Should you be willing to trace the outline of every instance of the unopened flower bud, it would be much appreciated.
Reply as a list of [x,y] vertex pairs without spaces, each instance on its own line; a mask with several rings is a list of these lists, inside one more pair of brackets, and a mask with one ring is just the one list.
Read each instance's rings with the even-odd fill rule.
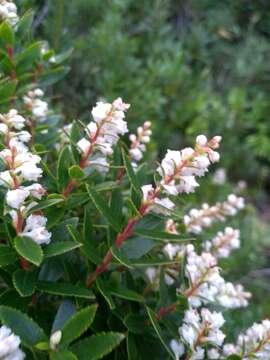
[[55,350],[59,344],[61,340],[62,336],[62,332],[59,330],[55,332],[51,335],[50,340],[50,348],[53,350]]
[[207,137],[204,135],[198,135],[196,138],[196,143],[201,146],[203,146],[207,144]]

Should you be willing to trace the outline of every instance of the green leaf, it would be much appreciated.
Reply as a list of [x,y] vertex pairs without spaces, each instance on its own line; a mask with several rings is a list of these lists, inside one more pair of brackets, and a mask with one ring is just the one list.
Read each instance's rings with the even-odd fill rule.
[[136,175],[134,172],[133,168],[129,159],[124,150],[123,148],[122,150],[122,154],[123,160],[127,175],[131,184],[131,185],[138,196],[142,197],[142,193],[140,184]]
[[14,286],[20,295],[24,297],[32,295],[34,292],[36,287],[37,275],[35,271],[31,272],[20,269],[13,273],[13,282]]
[[14,249],[6,245],[4,245],[0,244],[0,267],[3,267],[10,264],[15,262],[17,258],[17,254],[14,250]]
[[65,322],[76,312],[76,308],[74,303],[72,301],[68,300],[64,300],[59,307],[56,315],[54,320],[52,328],[51,333],[53,333],[58,330],[61,330]]
[[69,173],[70,178],[78,179],[79,180],[85,177],[85,173],[84,172],[80,167],[81,166],[75,165],[74,165],[70,167],[68,171]]
[[167,352],[173,360],[175,359],[175,358],[172,352],[168,346],[163,338],[161,331],[161,329],[156,318],[156,315],[154,311],[150,308],[146,306],[147,313],[151,323],[160,341],[164,347]]
[[49,344],[48,342],[40,342],[36,344],[35,347],[37,349],[42,351],[46,351],[50,349]]
[[57,167],[57,176],[59,187],[59,191],[62,191],[66,187],[69,180],[69,174],[68,170],[71,164],[71,156],[70,151],[68,146],[65,146],[60,153],[58,160]]
[[[151,251],[155,246],[159,245],[156,241],[149,239],[145,239],[141,237],[134,237],[125,242],[121,247],[121,251],[126,258],[131,259],[137,259],[145,255]],[[129,261],[132,262],[132,260]]]
[[55,64],[59,64],[63,62],[70,57],[73,51],[73,48],[70,48],[65,51],[61,53],[54,56],[53,59],[53,63]]
[[129,331],[130,332],[136,334],[141,334],[147,332],[149,333],[150,328],[148,327],[150,326],[144,326],[146,325],[145,321],[145,317],[141,315],[133,313],[128,313],[126,317],[124,319],[124,323],[127,328]]
[[118,232],[120,231],[121,227],[117,218],[116,218],[104,199],[94,190],[90,188],[91,187],[87,185],[87,190],[90,197],[97,209],[105,218],[114,230]]
[[242,358],[242,357],[235,354],[233,354],[229,356],[225,359],[228,360],[241,360]]
[[43,210],[49,207],[54,206],[63,202],[65,200],[62,198],[58,198],[56,199],[47,199],[39,202],[38,205],[37,205],[33,207],[29,210],[28,214],[42,210]]
[[128,268],[133,269],[133,267],[130,261],[127,259],[125,257],[122,253],[120,249],[119,249],[114,246],[112,246],[111,250],[114,257],[118,262]]
[[140,359],[140,354],[139,356],[138,350],[136,344],[135,336],[129,333],[128,332],[127,341],[127,346],[128,360],[139,359]]
[[39,281],[37,284],[37,289],[42,292],[55,295],[73,297],[88,299],[95,299],[95,297],[92,291],[86,288],[75,285],[68,283],[58,283],[43,281]]
[[59,351],[52,352],[50,356],[50,360],[79,360],[75,354],[67,350],[57,350]]
[[14,64],[12,60],[8,55],[7,53],[0,49],[0,70],[5,74],[12,75],[12,73],[14,69]]
[[101,333],[84,339],[78,342],[71,347],[71,350],[77,355],[78,359],[83,360],[95,360],[102,359],[106,355],[113,351],[115,347],[117,347],[125,337],[124,334],[113,332],[106,333]]
[[40,56],[41,42],[35,42],[29,46],[22,52],[21,52],[17,58],[16,67],[16,71],[19,76],[28,70],[32,69],[35,64],[37,63],[40,58]]
[[145,301],[144,297],[132,290],[122,287],[116,287],[110,286],[109,285],[108,290],[111,294],[111,295],[124,299],[136,302],[143,302]]
[[165,242],[163,241],[168,242],[168,241],[173,242],[186,242],[195,240],[195,238],[186,237],[180,234],[172,234],[170,233],[153,230],[140,229],[136,229],[135,234],[141,236],[155,240]]
[[105,181],[101,183],[94,186],[94,190],[97,192],[101,192],[110,191],[119,188],[119,183],[115,181]]
[[96,313],[97,307],[96,303],[93,305],[89,306],[77,312],[71,317],[66,321],[62,329],[62,334],[61,345],[65,343],[65,345],[70,343],[81,336],[89,328],[93,321]]
[[79,219],[76,217],[72,217],[74,218],[70,218],[63,221],[54,226],[51,230],[52,234],[52,242],[59,242],[68,241],[72,241],[72,239],[69,231],[68,230],[68,225],[72,225],[72,227],[76,229],[78,222]]
[[43,72],[39,78],[39,86],[46,87],[51,85],[62,79],[69,71],[70,69],[70,67],[64,66],[59,66],[59,67],[45,71],[46,72]]
[[12,26],[8,23],[7,22],[3,22],[0,26],[0,46],[4,49],[11,47],[12,48],[14,44],[14,34]]
[[27,35],[27,34],[31,29],[32,24],[33,22],[34,14],[32,10],[28,10],[20,19],[16,27],[16,37],[22,38]]
[[108,304],[111,310],[115,309],[115,304],[112,298],[110,293],[105,284],[101,278],[97,278],[95,282],[96,285],[99,291],[104,298]]
[[178,259],[172,260],[165,258],[144,258],[146,259],[134,260],[130,262],[134,267],[140,267],[159,266],[172,265],[174,264],[181,263],[182,261],[182,259]]
[[40,245],[35,242],[30,238],[24,237],[19,237],[19,236],[15,238],[14,243],[15,248],[18,253],[24,258],[35,265],[38,266],[40,265],[43,259],[43,252]]
[[2,103],[10,100],[10,98],[14,93],[16,89],[17,83],[17,81],[15,80],[9,80],[0,85],[0,103]]
[[72,224],[68,224],[67,227],[67,229],[71,236],[74,241],[75,242],[79,244],[79,245],[83,245],[83,239],[80,234],[79,231],[77,231]]
[[60,241],[58,242],[51,243],[44,248],[44,257],[46,258],[55,256],[63,254],[73,250],[83,245],[72,241]]
[[42,329],[30,318],[25,314],[19,311],[14,309],[7,306],[0,306],[0,318],[1,322],[10,328],[16,335],[20,337],[23,344],[29,347],[31,347],[38,343],[43,341],[47,341],[46,335]]

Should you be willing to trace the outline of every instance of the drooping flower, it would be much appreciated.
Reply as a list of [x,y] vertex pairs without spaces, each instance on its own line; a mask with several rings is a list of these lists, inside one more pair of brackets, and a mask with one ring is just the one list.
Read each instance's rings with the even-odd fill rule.
[[92,157],[96,155],[96,164],[98,165],[97,169],[101,168],[103,172],[108,169],[108,165],[106,157],[113,154],[113,147],[118,141],[120,135],[124,135],[128,130],[126,121],[124,121],[125,113],[130,105],[123,102],[121,98],[117,98],[111,105],[110,103],[98,102],[92,110],[92,115],[94,120],[89,123],[85,129],[87,137],[81,139],[77,144],[78,148],[82,154],[82,163],[84,168],[92,163]]
[[[0,119],[1,123],[5,125],[6,133],[9,129],[13,128],[17,130],[21,130],[25,125],[25,121],[27,121],[22,116],[18,114],[18,111],[14,109],[12,109],[6,114],[0,114]],[[4,128],[2,124],[2,130],[3,132]]]
[[20,234],[21,236],[25,236],[30,238],[34,241],[39,244],[47,244],[50,242],[51,238],[51,233],[47,231],[46,226],[47,221],[46,217],[39,215],[30,215],[26,220],[26,224],[23,230]]
[[208,170],[209,165],[219,160],[219,154],[213,149],[217,149],[222,137],[216,136],[209,141],[207,139],[204,135],[199,135],[196,139],[195,149],[190,148],[186,148],[180,151],[167,150],[166,157],[162,160],[161,164],[157,170],[159,174],[162,178],[161,185],[164,190],[167,194],[174,195],[181,193],[187,193],[194,192],[195,188],[199,185],[196,180],[195,176],[203,176]]
[[155,196],[155,191],[154,187],[150,184],[141,187],[141,189],[143,193],[143,199],[145,203],[149,202],[149,204],[148,211],[152,211],[156,213],[160,213],[166,215],[168,215],[170,212],[175,206],[175,205],[168,197],[164,198],[160,199],[160,198]]
[[230,254],[232,250],[237,249],[240,247],[240,232],[238,229],[234,229],[230,227],[226,227],[224,231],[225,232],[218,232],[216,236],[210,241],[206,241],[204,244],[205,250],[212,253],[215,256],[219,258],[227,258]]
[[187,245],[186,249],[187,255],[185,270],[185,274],[189,281],[189,288],[183,292],[187,298],[190,306],[197,307],[209,302],[214,302],[216,296],[218,292],[218,288],[224,283],[224,279],[220,275],[220,270],[217,263],[217,259],[210,253],[204,252],[199,256],[195,251],[193,245]]
[[225,321],[221,313],[215,312],[210,312],[208,309],[204,308],[199,312],[194,309],[186,310],[182,326],[179,329],[180,340],[171,341],[171,347],[174,352],[177,360],[183,353],[182,345],[186,350],[187,355],[188,353],[187,359],[205,359],[205,347],[207,346],[209,352],[209,345],[213,348],[219,347],[223,344],[225,336],[223,332],[220,329],[223,325]]
[[142,124],[144,125],[137,128],[137,135],[133,134],[130,134],[129,138],[131,142],[129,153],[133,162],[134,166],[136,166],[136,163],[142,159],[143,155],[143,154],[146,150],[146,144],[150,142],[150,138],[152,134],[152,132],[150,129],[151,125],[151,121],[147,121]]
[[13,26],[16,25],[19,19],[18,15],[17,14],[17,8],[13,1],[1,0],[0,3],[0,20],[5,21],[6,21]]
[[227,200],[221,203],[217,203],[213,206],[209,206],[207,203],[203,204],[201,209],[191,209],[188,214],[184,215],[184,223],[188,232],[194,233],[196,234],[201,233],[203,228],[207,228],[211,226],[213,222],[218,221],[224,221],[227,216],[232,216],[236,215],[238,211],[244,208],[245,204],[244,199],[233,194],[230,194],[227,198]]
[[237,341],[236,345],[230,344],[224,345],[223,352],[225,356],[233,355],[234,354],[239,356],[245,360],[260,359],[265,360],[270,358],[270,322],[267,318],[260,323],[254,323],[251,327],[247,329],[245,333],[239,335]]
[[37,181],[42,176],[43,170],[38,166],[41,160],[39,156],[32,153],[28,150],[27,142],[31,139],[31,135],[27,131],[22,130],[26,122],[24,118],[18,114],[17,110],[11,110],[6,114],[0,114],[1,125],[2,133],[5,147],[0,153],[0,158],[6,169],[0,173],[0,185],[8,189],[6,195],[7,211],[11,217],[13,225],[18,236],[27,236],[31,238],[39,244],[50,242],[51,234],[47,231],[45,227],[47,219],[39,215],[31,215],[27,218],[27,213],[32,207],[36,205],[36,200],[39,200],[47,193],[40,183],[35,183],[25,186],[24,183],[27,182]]
[[45,101],[40,99],[44,96],[44,92],[40,89],[38,88],[28,92],[23,98],[23,100],[25,104],[27,109],[32,113],[32,117],[35,119],[41,119],[47,116],[48,112],[48,103]]
[[221,305],[227,308],[231,308],[231,309],[244,307],[248,306],[249,302],[248,300],[251,298],[251,293],[244,290],[243,285],[239,284],[234,285],[233,283],[229,282],[225,282],[225,283],[220,285],[218,289],[218,291],[216,295],[216,301]]

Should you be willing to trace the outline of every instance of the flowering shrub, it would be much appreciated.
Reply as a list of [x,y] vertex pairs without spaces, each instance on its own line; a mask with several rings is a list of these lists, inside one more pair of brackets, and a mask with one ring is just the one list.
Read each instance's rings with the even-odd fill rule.
[[231,193],[224,201],[211,206],[204,203],[200,209],[184,209],[181,200],[189,194],[199,190],[200,180],[221,157],[218,151],[222,138],[216,135],[210,140],[204,135],[197,135],[194,146],[178,150],[168,150],[160,163],[154,169],[143,161],[152,136],[151,123],[147,120],[125,143],[124,136],[129,132],[127,118],[130,105],[118,98],[111,103],[100,100],[91,110],[92,120],[86,125],[78,120],[61,127],[59,116],[54,114],[45,96],[44,88],[58,79],[66,72],[66,68],[58,65],[67,55],[55,55],[39,45],[30,44],[25,51],[21,35],[27,33],[31,24],[31,12],[19,18],[16,7],[12,2],[3,0],[0,4],[1,24],[1,61],[0,103],[3,108],[0,115],[1,158],[0,181],[2,201],[1,214],[0,275],[1,279],[0,308],[0,358],[7,360],[36,359],[100,359],[106,356],[116,359],[147,359],[150,355],[155,359],[267,359],[270,355],[270,323],[267,319],[253,325],[236,339],[234,344],[227,341],[222,328],[224,324],[223,310],[247,307],[251,295],[242,285],[226,280],[220,265],[220,259],[229,257],[232,251],[241,247],[239,230],[228,226],[218,232],[211,240],[197,241],[197,236],[215,223],[225,222],[227,217],[235,216],[245,205],[244,199]]

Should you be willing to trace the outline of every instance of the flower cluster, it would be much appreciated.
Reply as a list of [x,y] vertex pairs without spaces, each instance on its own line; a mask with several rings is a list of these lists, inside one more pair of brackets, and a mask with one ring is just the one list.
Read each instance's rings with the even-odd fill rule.
[[132,163],[134,167],[136,167],[136,163],[142,159],[143,155],[143,154],[146,150],[146,144],[150,142],[150,138],[152,134],[152,132],[150,128],[151,127],[151,123],[150,121],[146,121],[143,125],[137,128],[137,135],[133,134],[130,134],[129,138],[131,142],[131,144],[129,152],[130,156],[133,161]]
[[233,194],[227,196],[227,200],[221,203],[217,203],[213,206],[209,206],[208,204],[204,203],[201,209],[191,209],[188,214],[184,215],[184,222],[187,231],[193,233],[197,234],[201,233],[203,229],[211,226],[213,222],[218,221],[224,221],[227,216],[232,216],[236,215],[239,210],[243,209],[245,205],[243,197],[238,197]]
[[212,253],[212,254],[218,258],[227,258],[230,254],[232,250],[237,249],[240,247],[240,232],[238,229],[234,229],[230,227],[226,227],[224,231],[225,232],[218,232],[216,236],[210,241],[206,241],[204,244],[205,250]]
[[216,295],[216,301],[221,305],[224,307],[233,309],[235,308],[239,308],[248,306],[249,302],[248,301],[251,297],[251,293],[244,290],[243,286],[240,284],[236,284],[236,285],[230,282],[225,282],[219,286],[218,291]]
[[157,170],[159,174],[162,178],[161,185],[165,192],[170,195],[176,195],[180,193],[187,193],[194,192],[195,188],[200,185],[196,182],[195,176],[202,176],[206,173],[211,162],[213,163],[219,161],[219,153],[214,150],[218,148],[221,140],[221,136],[216,136],[209,141],[207,139],[204,135],[199,135],[196,139],[195,149],[191,148],[185,148],[180,151],[167,150],[167,153],[161,164]]
[[121,98],[117,98],[112,104],[103,102],[98,102],[92,110],[92,114],[94,121],[92,121],[87,125],[86,130],[87,137],[81,139],[77,144],[78,147],[82,154],[81,167],[87,167],[91,162],[91,166],[101,172],[106,172],[109,167],[107,160],[107,156],[113,154],[113,146],[119,141],[119,135],[123,135],[128,132],[127,124],[124,120],[126,111],[131,106],[123,102]]
[[[0,133],[2,136],[4,145],[7,147],[0,152],[0,157],[6,169],[0,173],[0,184],[8,189],[6,195],[7,211],[12,218],[14,226],[18,235],[31,237],[30,238],[40,244],[50,242],[51,234],[47,231],[45,227],[47,220],[44,216],[33,214],[29,216],[27,215],[30,209],[36,205],[36,201],[41,199],[46,192],[42,185],[36,182],[42,175],[42,169],[37,165],[42,161],[40,157],[30,152],[27,146],[27,142],[31,139],[31,135],[27,131],[23,130],[26,120],[13,109],[6,114],[0,114]],[[29,184],[29,182],[35,182],[29,185],[23,185],[25,182]]]
[[5,0],[0,0],[0,18],[2,21],[6,21],[9,23],[13,26],[18,22],[19,18],[17,14],[17,8],[13,1]]
[[189,305],[193,307],[198,307],[205,303],[210,302],[214,302],[220,286],[224,283],[224,279],[220,276],[220,268],[218,267],[217,260],[211,253],[204,252],[199,256],[195,251],[193,245],[187,245],[187,256],[185,270],[185,274],[189,280],[189,288],[183,293],[188,299]]
[[40,89],[38,88],[28,92],[23,98],[24,103],[27,109],[27,110],[31,112],[33,118],[38,120],[43,118],[47,116],[48,112],[48,103],[40,98],[44,97],[44,92]]
[[181,193],[189,193],[194,191],[195,187],[199,186],[195,179],[195,176],[203,176],[208,171],[208,167],[211,163],[219,160],[219,154],[214,149],[218,148],[221,140],[221,136],[216,136],[209,141],[207,139],[204,135],[199,135],[196,139],[195,149],[189,148],[184,148],[183,150],[179,151],[168,150],[166,155],[157,170],[158,173],[161,177],[160,185],[154,188],[151,184],[145,185],[142,188],[144,204],[150,212],[150,210],[157,213],[169,214],[175,205],[168,197],[162,197],[163,194],[175,196]]
[[0,327],[0,358],[3,360],[22,360],[25,358],[25,354],[23,353],[19,347],[21,342],[19,337],[12,333],[11,329],[10,329],[4,325]]
[[265,360],[270,358],[270,321],[266,319],[259,323],[255,323],[243,334],[239,334],[236,345],[230,344],[224,345],[223,352],[225,356],[233,355],[237,355],[241,357],[241,359],[247,360],[252,359],[265,359]]
[[207,308],[202,308],[200,312],[196,310],[192,309],[187,310],[184,317],[183,324],[179,329],[179,333],[182,341],[172,340],[171,343],[171,347],[175,354],[176,360],[179,360],[180,356],[184,354],[187,346],[187,351],[188,355],[184,358],[188,360],[206,359],[206,351],[205,347],[207,347],[207,358],[212,359],[216,359],[220,358],[217,348],[223,344],[225,336],[223,332],[220,329],[223,325],[225,321],[221,313],[215,312],[210,312]]

